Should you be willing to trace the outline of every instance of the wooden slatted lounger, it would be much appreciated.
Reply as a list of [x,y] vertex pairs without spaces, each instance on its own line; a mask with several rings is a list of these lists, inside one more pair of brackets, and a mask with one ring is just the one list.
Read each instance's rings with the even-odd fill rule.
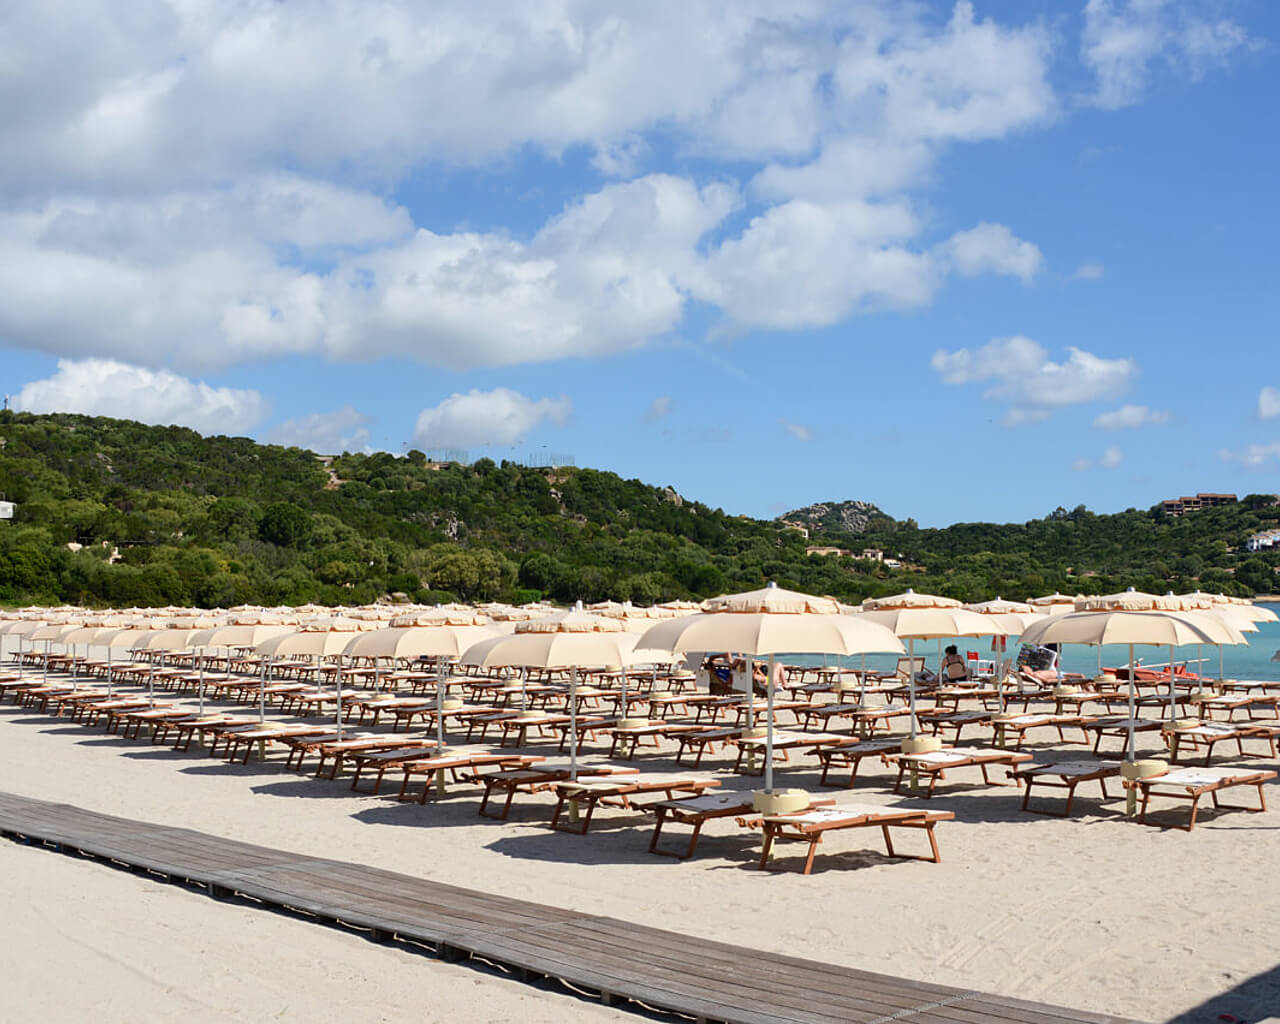
[[[887,754],[899,753],[901,749],[901,739],[892,740],[868,740],[816,747],[809,751],[817,756],[822,765],[821,786],[842,785],[846,788],[853,788],[862,759],[869,756],[882,757]],[[830,771],[837,767],[850,769],[848,783],[832,783],[828,781]]]
[[174,731],[176,737],[174,747],[175,751],[187,751],[198,735],[202,744],[207,732],[222,728],[250,727],[256,724],[256,718],[239,717],[217,712],[172,722],[166,721],[157,724],[156,743],[164,741],[170,730]]
[[[1114,717],[1094,718],[1084,717],[1079,725],[1086,733],[1093,732],[1095,737],[1093,752],[1098,754],[1103,737],[1119,737],[1123,743],[1127,741],[1130,720],[1126,717]],[[1135,733],[1160,730],[1163,724],[1160,720],[1132,719]]]
[[[1266,811],[1265,797],[1262,788],[1264,783],[1277,777],[1275,770],[1256,770],[1228,767],[1176,768],[1161,775],[1136,780],[1125,785],[1136,785],[1141,791],[1140,823],[1163,827],[1162,823],[1146,821],[1150,798],[1154,795],[1190,801],[1190,815],[1186,826],[1174,826],[1189,832],[1194,828],[1200,797],[1209,793],[1215,809],[1236,809],[1257,812]],[[1253,786],[1257,789],[1259,804],[1257,808],[1221,802],[1218,795],[1219,791],[1235,786]]]
[[[341,740],[336,739],[325,741],[322,737],[315,747],[308,749],[304,752],[318,751],[320,756],[314,777],[325,777],[325,762],[333,759],[326,777],[334,780],[340,773],[345,759],[352,754],[391,750],[404,748],[406,741],[399,737],[377,736],[367,736],[363,734],[347,735]],[[303,755],[300,756],[296,767],[300,769]]]
[[[889,857],[940,863],[940,856],[934,831],[936,823],[954,819],[954,812],[889,807],[876,805],[845,804],[827,808],[816,808],[799,813],[743,819],[741,823],[748,827],[761,827],[764,833],[760,869],[766,869],[774,842],[781,840],[801,840],[809,844],[802,874],[810,875],[817,847],[829,831],[866,827],[880,827]],[[895,850],[890,832],[891,827],[925,830],[930,845],[931,855],[904,854]]]
[[927,791],[921,795],[925,798],[931,797],[937,782],[947,770],[960,767],[977,766],[981,769],[984,783],[988,785],[1005,785],[998,780],[991,780],[987,769],[992,765],[1012,766],[1031,761],[1031,754],[990,748],[967,748],[963,749],[948,749],[911,754],[901,753],[883,755],[885,763],[897,763],[898,773],[894,788],[895,793],[900,791],[904,776],[908,770],[929,776],[929,785]]
[[[1120,772],[1120,762],[1108,761],[1066,761],[1053,763],[1037,764],[1011,769],[1007,773],[1009,777],[1025,784],[1021,810],[1045,815],[1066,817],[1070,815],[1075,788],[1082,782],[1097,780],[1100,784],[1103,800],[1108,798],[1105,782],[1106,778],[1118,777]],[[1030,808],[1029,803],[1035,785],[1067,789],[1065,808],[1061,813]]]
[[[531,793],[542,792],[553,788],[556,783],[569,780],[571,776],[571,767],[568,763],[560,764],[539,763],[528,767],[486,773],[477,776],[474,780],[485,787],[478,813],[482,816],[506,821],[515,793],[519,791]],[[578,777],[587,777],[638,774],[638,769],[633,766],[592,764],[578,766]],[[507,793],[501,812],[497,814],[488,812],[487,807],[495,790]]]
[[[775,755],[781,754],[784,761],[789,760],[789,753],[791,749],[816,747],[826,745],[845,745],[849,737],[840,734],[774,729],[772,745]],[[751,754],[764,754],[768,746],[767,736],[743,736],[731,741],[738,745],[738,753],[734,768],[734,772],[743,772],[743,760]],[[762,762],[757,769],[746,769],[749,774],[764,774],[763,757]]]
[[[556,784],[557,802],[550,825],[554,829],[585,835],[597,804],[612,804],[628,808],[634,807],[631,796],[663,792],[667,800],[674,799],[676,793],[700,794],[706,789],[720,786],[720,780],[689,775],[646,776],[639,774],[623,778],[603,780],[590,779],[586,781],[562,782]],[[585,803],[585,811],[576,822],[572,821],[576,807]],[[568,804],[571,809],[564,822],[560,817]]]
[[607,756],[613,757],[619,754],[619,747],[625,752],[620,755],[628,760],[633,759],[640,741],[645,738],[651,738],[657,748],[659,738],[669,738],[681,732],[701,731],[701,727],[691,722],[680,723],[646,720],[643,725],[616,726],[604,731],[611,735],[612,742]]
[[922,728],[929,728],[931,735],[941,735],[944,729],[954,729],[954,733],[950,738],[952,743],[959,742],[963,729],[967,726],[979,726],[989,724],[994,712],[987,711],[969,710],[967,711],[918,711],[917,718]]
[[110,700],[79,705],[73,715],[89,726],[95,726],[105,715],[107,722],[107,729],[111,728],[116,716],[125,712],[152,707],[150,702],[146,697],[121,697]]
[[243,747],[243,754],[239,762],[246,765],[255,743],[264,754],[266,744],[290,737],[317,736],[326,734],[331,726],[311,726],[299,724],[279,724],[241,730],[229,731],[222,737],[226,742],[225,756],[234,763]]
[[[379,791],[382,779],[388,768],[395,768],[408,761],[425,758],[434,754],[438,750],[436,743],[424,743],[414,746],[377,750],[348,752],[347,757],[356,767],[351,786],[354,791],[375,794]],[[366,768],[377,771],[372,790],[361,791],[358,785],[362,774]]]
[[[693,856],[703,825],[712,819],[749,814],[754,808],[752,793],[732,792],[703,794],[699,796],[662,801],[649,807],[656,813],[656,824],[648,849],[650,853],[684,860]],[[692,825],[693,831],[683,852],[661,849],[658,844],[666,820]],[[811,806],[831,805],[832,799],[812,801]]]
[[1087,719],[1079,715],[1033,713],[1005,719],[992,719],[982,725],[994,730],[994,744],[999,747],[1007,747],[1010,734],[1016,736],[1015,749],[1021,749],[1027,732],[1031,729],[1049,726],[1056,728],[1059,742],[1068,742],[1063,732],[1064,727],[1071,726],[1080,727]]
[[530,728],[536,729],[539,735],[543,735],[548,728],[559,726],[569,721],[569,716],[558,712],[532,711],[527,713],[515,712],[514,716],[497,719],[493,724],[497,724],[502,730],[503,734],[499,742],[500,746],[510,746],[523,747],[527,742],[527,733]]
[[[1251,721],[1262,719],[1275,719],[1280,717],[1280,695],[1272,693],[1268,694],[1250,693],[1212,696],[1198,702],[1201,718],[1210,719],[1213,711],[1225,710],[1227,714],[1226,721],[1235,721],[1236,712],[1243,710]],[[1270,708],[1270,714],[1258,713],[1262,708]]]
[[1187,747],[1198,751],[1202,743],[1206,747],[1204,766],[1210,765],[1214,745],[1224,740],[1236,742],[1238,757],[1258,757],[1266,756],[1255,752],[1245,752],[1243,745],[1244,739],[1263,739],[1268,743],[1269,755],[1274,760],[1277,756],[1276,740],[1280,732],[1280,727],[1247,723],[1238,723],[1205,721],[1192,728],[1178,729],[1168,725],[1161,731],[1170,750],[1171,762],[1178,763],[1180,753],[1184,753]]
[[[460,773],[465,769],[477,769],[488,766],[515,767],[525,767],[542,759],[542,757],[482,749],[469,750],[462,748],[453,748],[432,756],[402,763],[404,777],[398,796],[398,800],[415,799],[424,806],[435,782],[443,772],[449,772],[455,782],[464,781]],[[406,796],[414,776],[423,776],[423,790],[418,797]],[[479,771],[467,777],[466,781],[475,781]]]
[[714,749],[716,745],[730,742],[740,737],[744,731],[742,727],[720,727],[704,724],[695,726],[695,731],[681,729],[675,737],[679,746],[674,761],[681,765],[686,748],[691,748],[697,751],[693,766],[698,767],[708,748]]

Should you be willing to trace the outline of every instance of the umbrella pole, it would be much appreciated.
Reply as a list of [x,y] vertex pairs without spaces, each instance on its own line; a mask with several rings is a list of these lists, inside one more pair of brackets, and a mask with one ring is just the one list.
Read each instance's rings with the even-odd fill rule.
[[[570,694],[569,698],[570,724],[570,781],[577,781],[577,749],[578,745],[577,728],[577,687],[578,671],[577,666],[572,666],[570,673]],[[576,803],[571,809],[576,811]]]
[[776,655],[771,653],[768,657],[766,686],[767,702],[766,741],[765,762],[765,790],[768,794],[773,792],[773,740],[774,674]]
[[1168,666],[1169,680],[1168,692],[1169,700],[1169,716],[1171,725],[1176,718],[1175,710],[1176,704],[1175,695],[1174,672],[1174,645],[1169,645],[1169,662]]
[[620,695],[619,718],[624,719],[628,717],[629,711],[627,700],[627,674],[625,665],[620,665],[620,681],[621,691]]
[[527,696],[527,680],[528,670],[527,666],[521,666],[520,673],[521,695],[521,712],[528,711]]
[[46,644],[45,657],[43,663],[43,668],[42,683],[47,686],[48,682],[48,673],[50,649],[50,641],[46,638]]
[[[444,727],[445,661],[444,655],[437,657],[437,753],[441,753],[445,750]],[[445,773],[442,769],[435,772],[435,782],[437,794],[443,795],[445,791]]]
[[198,658],[199,663],[198,668],[198,715],[203,717],[204,701],[204,687],[205,655],[202,648]]
[[108,686],[107,693],[109,699],[112,695],[113,691],[112,651],[112,648],[108,643],[107,652],[107,674]]
[[73,692],[78,691],[78,664],[76,656],[77,644],[71,644],[72,660],[71,659],[72,672]]
[[859,697],[859,707],[865,707],[866,703],[866,676],[867,672],[866,665],[866,654],[864,651],[861,656],[860,690]]
[[265,690],[269,673],[269,658],[263,658],[260,684],[259,707],[259,725],[263,724],[265,720]]
[[18,633],[17,653],[18,676],[20,680],[23,678],[24,670],[24,666],[22,657],[23,635]]
[[914,638],[908,638],[909,704],[910,712],[909,716],[910,724],[910,739],[915,740],[917,733],[916,708],[916,693],[914,663]]
[[[1134,655],[1134,644],[1129,643],[1129,715],[1127,745],[1127,761],[1131,764],[1136,761],[1134,716],[1135,714],[1135,675],[1136,667]],[[1137,793],[1136,782],[1128,787],[1126,797],[1126,816],[1132,816],[1136,814],[1137,804]]]
[[338,740],[342,740],[343,713],[342,704],[343,669],[343,654],[339,652],[337,664],[337,670],[335,675],[336,681],[336,725]]
[[148,652],[149,656],[148,660],[149,664],[148,677],[148,698],[150,707],[154,709],[154,682],[155,662],[154,655]]

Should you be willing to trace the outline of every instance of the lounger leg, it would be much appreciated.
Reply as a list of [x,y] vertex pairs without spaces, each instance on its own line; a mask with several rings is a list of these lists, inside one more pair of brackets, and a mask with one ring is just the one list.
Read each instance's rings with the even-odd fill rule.
[[817,846],[822,840],[822,832],[815,832],[809,838],[809,846],[807,855],[802,874],[810,876]]
[[759,868],[762,870],[766,869],[774,840],[774,826],[767,822],[763,824],[763,835],[762,850]]

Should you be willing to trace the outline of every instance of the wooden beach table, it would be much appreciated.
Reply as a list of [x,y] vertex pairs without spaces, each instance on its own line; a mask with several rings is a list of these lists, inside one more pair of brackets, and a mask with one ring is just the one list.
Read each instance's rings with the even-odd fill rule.
[[898,765],[898,775],[893,788],[899,793],[906,771],[929,776],[929,786],[921,796],[927,799],[932,796],[938,780],[945,777],[945,772],[955,768],[975,766],[980,768],[984,784],[997,786],[1006,784],[990,778],[988,768],[994,765],[1015,766],[1032,760],[1031,754],[993,748],[964,748],[960,749],[947,749],[910,754],[904,753],[894,753],[883,755],[884,762]]
[[1258,757],[1267,755],[1245,751],[1243,740],[1248,739],[1261,739],[1267,741],[1270,758],[1277,758],[1276,738],[1280,733],[1280,727],[1246,722],[1242,723],[1204,721],[1192,728],[1178,728],[1167,724],[1161,732],[1169,748],[1171,761],[1177,765],[1180,755],[1188,748],[1198,751],[1202,744],[1205,748],[1205,767],[1211,763],[1214,744],[1224,741],[1235,741],[1239,757]]
[[[1025,784],[1022,806],[1023,811],[1053,816],[1069,817],[1076,787],[1085,781],[1099,781],[1103,800],[1108,798],[1105,782],[1107,778],[1119,777],[1121,762],[1074,760],[1029,765],[1010,769],[1007,773],[1009,777]],[[1066,789],[1066,803],[1062,812],[1030,808],[1029,804],[1034,786]]]
[[[1140,823],[1163,827],[1160,822],[1147,822],[1148,805],[1152,795],[1190,801],[1190,813],[1186,826],[1174,826],[1189,832],[1195,827],[1199,801],[1207,793],[1215,809],[1235,809],[1262,813],[1266,808],[1263,784],[1278,777],[1275,770],[1256,770],[1232,767],[1189,767],[1173,769],[1161,775],[1133,780],[1125,785],[1137,787],[1141,792]],[[1253,786],[1257,790],[1259,807],[1223,803],[1218,796],[1220,791],[1237,786]]]
[[[764,833],[759,869],[766,869],[774,843],[783,840],[807,841],[809,847],[801,874],[810,875],[817,848],[827,832],[866,827],[880,827],[889,857],[939,863],[940,856],[934,830],[939,821],[954,820],[954,812],[864,804],[839,804],[831,807],[820,807],[793,814],[771,815],[740,819],[743,827],[760,827]],[[890,829],[895,827],[922,830],[926,832],[931,851],[929,855],[906,854],[898,852],[893,845]]]
[[[557,802],[550,824],[553,829],[585,835],[597,805],[615,805],[630,809],[635,806],[631,797],[662,792],[667,800],[674,799],[677,793],[700,795],[705,789],[718,787],[721,780],[687,774],[665,775],[648,775],[637,773],[637,775],[605,779],[591,779],[555,783]],[[579,821],[572,821],[579,804],[585,804],[585,813],[578,815]],[[561,816],[567,805],[570,812],[562,822]]]
[[[821,785],[825,786],[842,785],[846,788],[853,788],[862,759],[869,757],[881,757],[888,754],[895,754],[901,752],[901,739],[881,739],[847,742],[836,745],[825,745],[814,747],[810,752],[817,756],[822,766]],[[849,777],[847,783],[833,783],[829,781],[829,773],[836,768],[849,768]]]
[[[666,800],[650,805],[656,816],[655,828],[648,849],[649,853],[683,860],[693,856],[703,825],[708,821],[719,818],[746,815],[754,810],[753,795],[749,792],[728,792],[724,793],[707,793],[697,796]],[[660,848],[659,843],[663,828],[668,821],[691,825],[693,830],[683,852]],[[810,806],[829,805],[834,802],[829,799],[811,801]]]
[[[545,762],[514,769],[504,769],[477,775],[474,780],[485,787],[478,813],[482,816],[506,821],[516,792],[538,793],[552,789],[556,783],[570,780],[572,773],[569,763],[550,763]],[[638,768],[629,765],[595,764],[577,765],[578,777],[589,777],[638,774]],[[500,813],[490,813],[487,808],[495,791],[506,794]]]

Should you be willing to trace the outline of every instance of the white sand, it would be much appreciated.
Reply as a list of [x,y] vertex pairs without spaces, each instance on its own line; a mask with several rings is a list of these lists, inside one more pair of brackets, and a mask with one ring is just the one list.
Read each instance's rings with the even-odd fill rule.
[[[600,811],[587,838],[549,832],[550,797],[517,797],[509,824],[477,817],[478,789],[463,787],[438,806],[396,803],[397,776],[379,797],[352,794],[347,781],[327,782],[286,771],[279,760],[240,766],[113,736],[0,705],[0,756],[4,790],[321,856],[332,856],[447,882],[750,946],[952,985],[1160,1022],[1204,1004],[1203,1020],[1227,1013],[1254,1020],[1280,1007],[1274,928],[1280,917],[1280,892],[1273,883],[1280,812],[1207,814],[1192,834],[1141,827],[1120,817],[1121,801],[1094,803],[1095,783],[1081,787],[1076,817],[1065,821],[1020,813],[1017,789],[981,788],[977,768],[953,772],[930,806],[956,811],[958,821],[938,827],[943,864],[888,861],[874,832],[836,833],[821,847],[812,877],[798,875],[800,845],[783,847],[780,873],[754,870],[760,842],[726,821],[708,825],[695,860],[681,863],[646,853],[652,819],[616,810]],[[227,1018],[338,1016],[327,1008],[350,1008],[358,1019],[394,1019],[410,1012],[469,1020],[607,1018],[613,1012],[384,948],[323,927],[233,906],[53,854],[0,845],[0,873],[11,894],[4,920],[10,946],[20,941],[35,952],[2,990],[55,1018],[71,1019],[103,993],[104,1019],[209,1006]],[[888,770],[864,761],[857,800],[892,803]],[[817,789],[817,773],[795,755],[779,782]],[[759,785],[718,770],[727,787]],[[92,986],[66,985],[67,977],[97,979]],[[441,995],[462,1000],[451,1014]]]

